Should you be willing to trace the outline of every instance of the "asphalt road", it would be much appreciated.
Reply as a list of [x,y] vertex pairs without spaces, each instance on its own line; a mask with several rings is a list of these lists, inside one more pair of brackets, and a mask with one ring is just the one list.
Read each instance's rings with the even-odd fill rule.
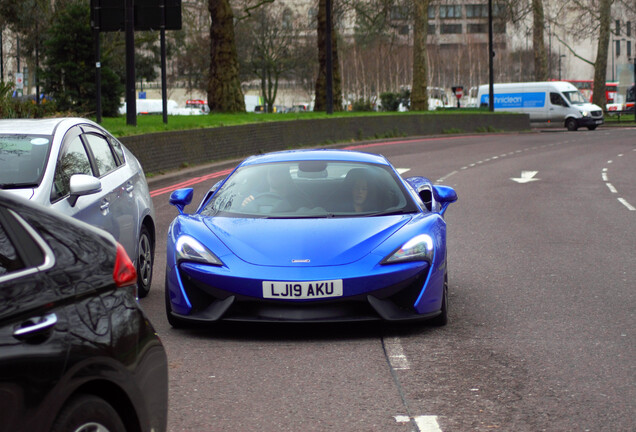
[[168,350],[170,381],[169,431],[417,431],[421,432],[482,431],[635,431],[636,422],[636,129],[601,129],[594,131],[563,132],[558,131],[431,138],[367,144],[360,149],[384,154],[397,167],[407,170],[402,176],[422,175],[455,188],[460,198],[447,212],[449,240],[450,324],[442,329],[419,324],[397,325],[375,324],[314,326],[226,325],[194,330],[173,330],[166,321],[164,308],[165,234],[177,210],[168,204],[169,191],[182,181],[195,187],[195,203],[235,162],[153,179],[151,183],[159,228],[154,279],[150,295],[141,301]]

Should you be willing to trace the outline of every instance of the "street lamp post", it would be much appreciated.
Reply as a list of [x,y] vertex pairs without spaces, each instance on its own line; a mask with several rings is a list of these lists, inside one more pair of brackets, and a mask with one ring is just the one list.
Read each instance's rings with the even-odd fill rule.
[[616,40],[612,40],[612,82],[615,81],[615,67],[614,63],[615,59],[615,48]]
[[633,84],[632,88],[634,99],[634,107],[633,105],[634,111],[634,120],[636,123],[636,54],[633,59]]
[[562,54],[560,55],[559,56],[559,66],[558,64],[559,72],[559,81],[561,81],[561,58],[567,57],[563,54]]

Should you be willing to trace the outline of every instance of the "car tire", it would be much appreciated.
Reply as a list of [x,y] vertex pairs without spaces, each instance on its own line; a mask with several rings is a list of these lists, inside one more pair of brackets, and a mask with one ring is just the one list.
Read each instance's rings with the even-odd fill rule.
[[434,326],[445,326],[448,322],[448,278],[445,274],[444,281],[442,301],[441,310],[441,314],[432,319],[430,323]]
[[151,287],[153,266],[154,264],[154,243],[149,231],[146,226],[142,226],[140,233],[138,242],[137,271],[138,292],[138,296],[142,298],[147,296]]
[[575,131],[579,128],[578,127],[576,120],[573,118],[568,118],[566,121],[565,125],[569,132],[570,131]]
[[87,432],[97,430],[101,432],[126,432],[126,428],[116,410],[108,403],[104,400],[94,395],[80,395],[71,399],[63,408],[52,427],[50,432],[66,432],[70,431],[79,432]]

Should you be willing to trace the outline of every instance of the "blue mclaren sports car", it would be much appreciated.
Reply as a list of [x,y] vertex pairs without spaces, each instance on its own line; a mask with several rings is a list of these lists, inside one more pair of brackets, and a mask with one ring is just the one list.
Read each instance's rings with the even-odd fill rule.
[[192,200],[193,189],[175,189],[169,200],[180,212],[170,225],[168,234],[165,297],[167,317],[172,326],[223,320],[267,322],[337,322],[341,321],[430,319],[434,325],[446,325],[448,314],[448,295],[445,209],[458,198],[453,188],[434,184],[424,177],[413,177],[403,180],[387,159],[380,155],[342,150],[296,150],[271,153],[248,158],[238,165],[228,177],[213,186],[192,214],[183,211]]

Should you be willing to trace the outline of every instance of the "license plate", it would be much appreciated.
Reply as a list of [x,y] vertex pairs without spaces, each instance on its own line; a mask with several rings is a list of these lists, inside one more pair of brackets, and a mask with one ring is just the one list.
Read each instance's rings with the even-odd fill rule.
[[598,124],[602,124],[603,122],[603,120],[596,120],[595,123]]
[[292,282],[268,281],[263,281],[263,298],[274,299],[314,299],[340,297],[343,295],[343,284],[342,280],[330,280],[326,281],[314,281]]

